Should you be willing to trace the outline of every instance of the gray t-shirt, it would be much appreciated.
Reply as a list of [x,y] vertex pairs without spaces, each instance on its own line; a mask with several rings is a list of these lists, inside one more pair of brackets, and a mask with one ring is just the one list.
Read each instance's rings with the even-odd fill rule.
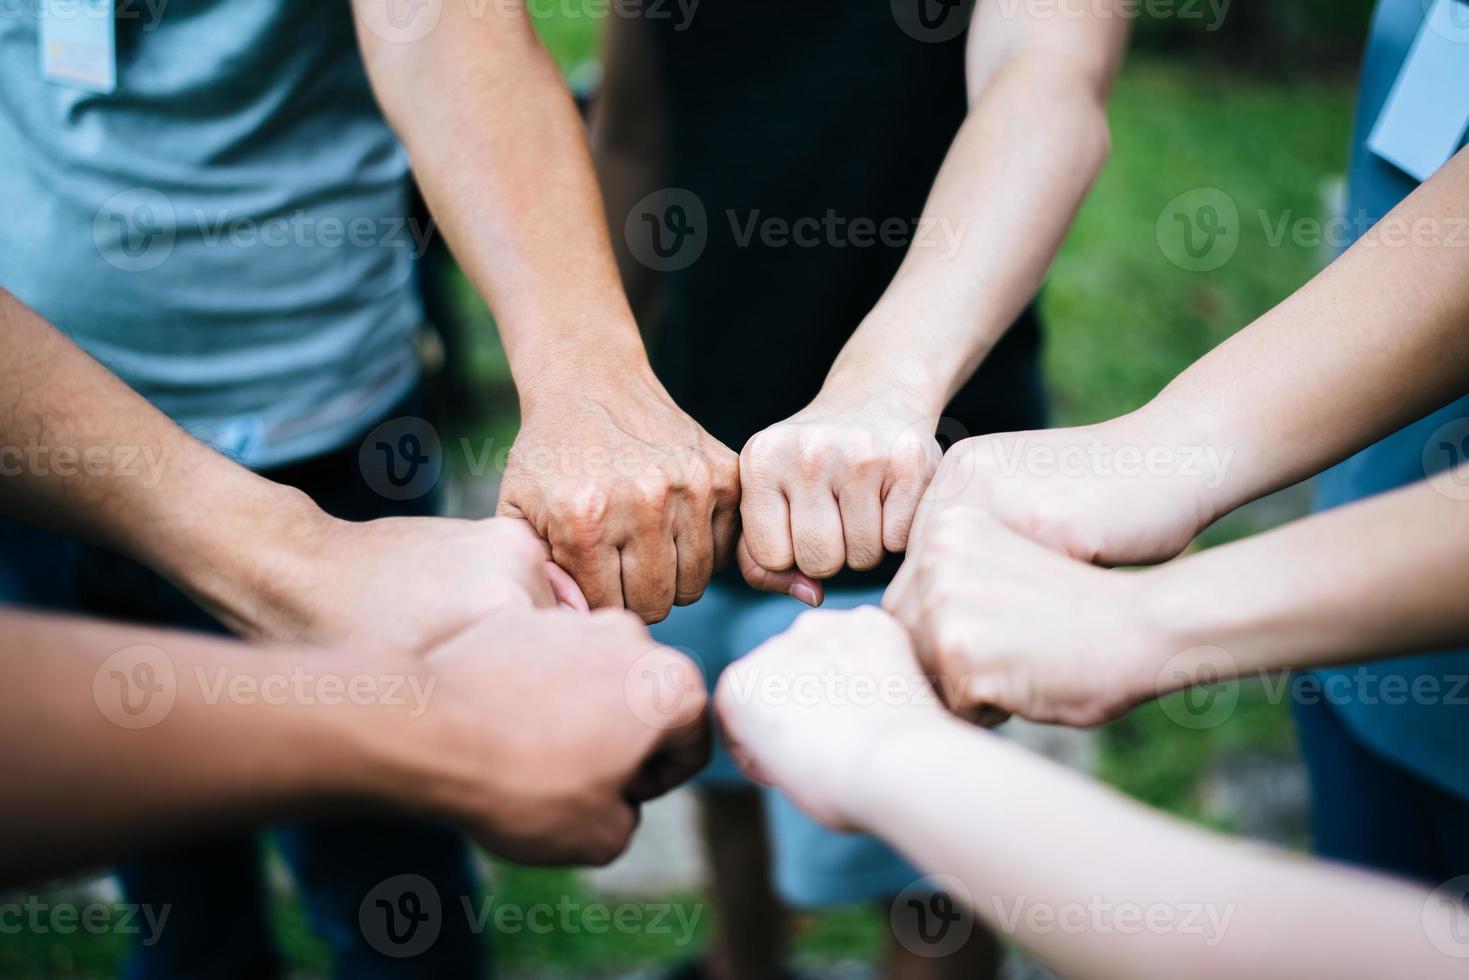
[[94,94],[42,78],[37,27],[48,0],[15,0],[0,27],[0,283],[70,336],[162,410],[249,465],[266,467],[338,448],[413,388],[417,371],[413,338],[422,318],[412,260],[425,231],[408,222],[407,161],[372,97],[359,54],[347,0],[121,0],[115,17],[118,85],[112,94]]

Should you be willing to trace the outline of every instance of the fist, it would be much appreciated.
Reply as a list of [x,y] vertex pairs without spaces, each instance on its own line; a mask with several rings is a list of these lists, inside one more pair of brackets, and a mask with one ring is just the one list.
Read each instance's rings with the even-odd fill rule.
[[910,728],[944,716],[938,701],[913,654],[906,635],[897,622],[873,606],[839,612],[807,612],[786,632],[770,640],[724,672],[716,692],[716,711],[731,754],[750,778],[779,787],[810,816],[833,828],[856,830],[856,794],[866,790],[864,774],[873,751]]
[[930,423],[919,411],[875,400],[859,404],[839,404],[820,399],[794,417],[760,432],[747,443],[741,455],[743,546],[751,560],[741,566],[749,583],[767,591],[783,591],[789,580],[773,576],[795,569],[812,579],[828,579],[845,567],[861,570],[874,568],[888,552],[904,551],[917,506],[942,457]]
[[438,675],[436,708],[444,735],[434,752],[451,771],[450,785],[457,787],[448,814],[469,828],[493,852],[516,861],[541,864],[603,864],[624,851],[637,824],[640,804],[674,787],[707,763],[709,750],[705,686],[697,665],[677,651],[655,644],[643,625],[628,612],[603,611],[587,615],[558,611],[518,611],[493,617],[430,653],[426,665]]
[[525,519],[548,544],[554,561],[571,575],[593,608],[628,608],[649,624],[664,619],[673,606],[689,604],[701,597],[715,568],[732,554],[738,513],[739,481],[737,457],[680,411],[654,379],[640,376],[587,388],[584,379],[563,386],[542,384],[526,401],[522,428],[512,449],[498,513]]
[[975,508],[949,507],[923,523],[901,570],[885,596],[884,605],[910,632],[917,655],[950,709],[975,721],[999,721],[1012,714],[1042,723],[1090,726],[1115,718],[1157,691],[1154,665],[1164,641],[1142,625],[1139,608],[1141,573],[1100,569],[1041,546],[999,523],[991,514]]

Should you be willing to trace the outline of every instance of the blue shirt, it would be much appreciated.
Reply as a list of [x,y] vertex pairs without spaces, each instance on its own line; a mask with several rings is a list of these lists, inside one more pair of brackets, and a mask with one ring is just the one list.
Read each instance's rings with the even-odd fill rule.
[[415,334],[423,319],[412,271],[420,238],[408,225],[407,162],[369,91],[346,0],[178,0],[150,20],[151,4],[127,3],[117,18],[118,88],[109,96],[86,92],[41,78],[37,34],[42,0],[20,0],[0,28],[0,283],[62,330],[165,412],[252,466],[268,466],[338,448],[408,392],[416,381]]
[[[1329,702],[1351,731],[1369,747],[1406,768],[1469,800],[1469,651],[1455,651],[1397,659],[1358,667],[1316,672],[1321,686],[1305,685],[1299,689]],[[1376,13],[1362,76],[1350,176],[1348,213],[1374,225],[1418,187],[1416,180],[1376,155],[1365,145],[1426,15],[1424,0],[1382,0]],[[1425,479],[1425,447],[1438,428],[1456,419],[1469,418],[1469,401],[1467,397],[1379,442],[1322,475],[1318,482],[1318,507],[1331,508]],[[1450,464],[1446,456],[1434,462],[1440,469]],[[1469,72],[1469,55],[1466,51],[1465,70]]]

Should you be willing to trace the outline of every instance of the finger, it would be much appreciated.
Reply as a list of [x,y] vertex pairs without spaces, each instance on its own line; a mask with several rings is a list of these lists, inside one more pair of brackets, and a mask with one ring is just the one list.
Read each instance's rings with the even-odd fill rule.
[[713,568],[721,568],[728,564],[734,552],[736,541],[740,534],[741,480],[738,458],[732,454],[725,460],[715,461],[712,494],[714,506],[711,521],[711,532],[713,544]]
[[741,537],[737,545],[736,558],[740,570],[746,582],[753,588],[760,591],[788,595],[812,607],[819,607],[824,600],[824,586],[797,570],[783,571],[771,571],[758,564],[750,554],[745,538]]
[[675,605],[688,605],[698,600],[704,593],[712,576],[715,562],[713,529],[708,513],[692,511],[682,517],[675,531],[676,569]]
[[565,606],[577,612],[586,613],[590,611],[590,605],[582,590],[577,584],[574,578],[553,561],[547,561],[545,567],[547,578],[558,606]]
[[671,530],[648,534],[642,534],[622,547],[620,557],[621,591],[627,607],[650,624],[662,621],[671,609],[676,596],[677,554]]
[[841,488],[838,499],[840,518],[843,532],[846,562],[854,570],[868,570],[877,566],[884,558],[884,508],[881,496],[881,486],[875,481],[851,481]]
[[679,727],[667,730],[657,749],[645,764],[631,788],[636,790],[630,798],[639,803],[661,796],[685,782],[706,766],[712,754],[712,741],[707,709],[707,697],[686,700],[699,705],[698,714]]
[[928,480],[904,477],[898,480],[888,491],[882,503],[882,543],[888,552],[901,553],[907,550]]
[[617,548],[611,545],[581,546],[574,544],[563,544],[552,538],[552,560],[568,573],[581,592],[589,608],[622,608],[624,604],[620,556]]
[[742,536],[748,554],[760,567],[772,571],[781,571],[795,567],[795,557],[791,535],[791,515],[785,495],[778,487],[746,483],[739,511]]
[[846,559],[841,513],[836,499],[825,484],[799,490],[790,500],[790,527],[796,566],[805,574],[816,579],[830,578],[844,567]]
[[602,866],[610,863],[625,851],[640,822],[640,808],[633,802],[620,800],[607,806],[604,812],[596,815],[584,824],[589,838],[580,844],[578,856],[569,863],[590,866]]

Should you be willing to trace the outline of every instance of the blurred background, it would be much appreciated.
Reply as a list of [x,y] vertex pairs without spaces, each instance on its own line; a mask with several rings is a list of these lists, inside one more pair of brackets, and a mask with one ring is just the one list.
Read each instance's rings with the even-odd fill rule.
[[[1114,154],[1055,265],[1041,301],[1048,337],[1046,365],[1058,425],[1099,421],[1142,405],[1182,368],[1285,297],[1332,257],[1332,243],[1312,225],[1337,213],[1351,123],[1353,86],[1373,0],[1240,0],[1215,31],[1204,20],[1143,18],[1111,108]],[[1205,824],[1304,847],[1306,787],[1295,754],[1284,686],[1247,683],[1181,709],[1174,701],[1147,706],[1121,722],[1077,736],[1031,731],[1021,736],[1146,802]],[[521,908],[634,908],[645,922],[660,914],[667,929],[596,929],[589,915],[547,917],[550,927],[501,927],[494,940],[498,965],[508,977],[652,977],[695,954],[709,917],[698,896],[701,871],[689,800],[676,796],[652,809],[632,853],[610,870],[593,873],[531,871],[496,863],[488,868],[495,905]],[[475,516],[493,509],[496,472],[517,431],[516,401],[492,319],[449,260],[427,265],[425,287],[451,357],[431,349],[429,360],[455,366],[436,380],[447,445],[458,444],[450,497],[456,513]],[[116,933],[22,931],[0,937],[0,977],[114,976],[127,938]],[[803,968],[814,976],[863,977],[879,944],[879,922],[866,908],[803,915],[795,941]],[[1170,209],[1205,188],[1222,190],[1238,209],[1236,252],[1206,276],[1182,267],[1170,239]],[[532,3],[545,41],[577,92],[594,98],[600,39],[611,11],[593,0]],[[1246,508],[1209,532],[1206,544],[1245,535],[1305,512],[1309,492],[1300,487]],[[281,903],[280,933],[294,970],[303,977],[325,975],[326,957],[306,930],[296,902]],[[111,901],[116,893],[101,880],[56,886],[69,901]],[[280,871],[276,885],[289,895],[289,879]]]

